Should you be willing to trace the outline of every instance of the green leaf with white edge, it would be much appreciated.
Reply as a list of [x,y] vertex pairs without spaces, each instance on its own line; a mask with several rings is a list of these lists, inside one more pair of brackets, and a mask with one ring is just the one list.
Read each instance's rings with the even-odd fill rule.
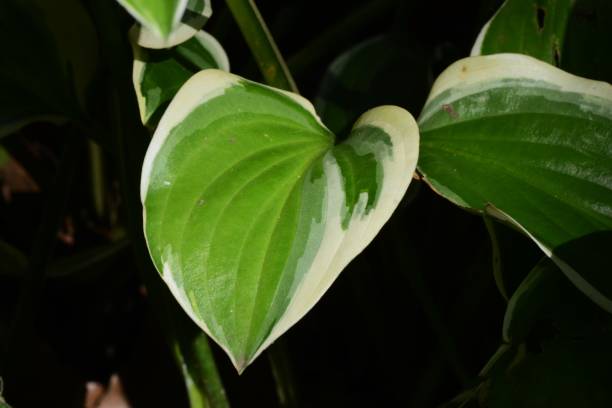
[[[135,36],[137,44],[141,47],[155,49],[169,48],[182,43],[188,40],[192,37],[201,29],[212,14],[211,4],[210,0],[174,0],[165,4],[166,8],[171,3],[175,3],[178,8],[173,16],[172,25],[171,30],[162,32],[145,22],[132,13],[141,24],[136,31]],[[135,0],[117,0],[121,2],[132,1]]]
[[517,54],[499,54],[464,59],[450,66],[436,81],[419,121],[422,137],[419,168],[425,179],[436,191],[459,206],[487,213],[518,228],[533,239],[544,252],[553,259],[576,286],[604,309],[612,311],[612,277],[609,269],[593,267],[593,256],[605,261],[604,252],[591,251],[587,257],[570,250],[575,243],[583,247],[589,242],[605,247],[612,229],[612,85],[577,77],[530,57]]
[[167,39],[175,28],[179,23],[187,6],[187,0],[117,0],[139,23],[155,36],[162,39]]
[[194,37],[168,50],[156,50],[142,48],[133,42],[134,61],[133,70],[133,81],[137,97],[141,119],[144,124],[155,125],[161,115],[178,90],[192,75],[201,70],[211,68],[218,68],[229,72],[229,60],[222,47],[214,37],[203,31],[199,31]]
[[484,25],[477,38],[471,52],[471,56],[485,55],[500,53],[519,53],[528,55],[558,66],[560,62],[564,39],[571,11],[575,0],[506,0],[491,19]]
[[141,197],[144,208],[145,235],[154,264],[178,301],[193,320],[227,352],[237,370],[241,371],[267,347],[308,312],[330,286],[345,266],[368,245],[398,205],[411,180],[418,154],[418,129],[411,115],[400,107],[382,106],[364,113],[355,124],[349,139],[334,146],[334,135],[323,126],[310,103],[300,96],[251,82],[223,71],[210,69],[196,74],[180,89],[161,119],[144,160],[141,183]]
[[3,57],[0,71],[0,137],[7,135],[34,121],[46,120],[54,122],[62,122],[70,118],[78,117],[84,109],[87,94],[96,70],[98,51],[97,37],[91,18],[78,0],[59,0],[51,2],[46,0],[2,0],[0,4],[0,26],[3,30],[0,41]]

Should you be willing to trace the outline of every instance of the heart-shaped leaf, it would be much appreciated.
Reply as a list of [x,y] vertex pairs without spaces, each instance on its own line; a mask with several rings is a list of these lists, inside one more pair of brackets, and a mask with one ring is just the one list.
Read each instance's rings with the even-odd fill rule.
[[210,0],[117,0],[140,24],[135,34],[138,45],[142,47],[156,49],[169,48],[188,40],[196,34],[204,25],[212,13]]
[[147,242],[154,263],[176,298],[194,321],[228,353],[237,369],[241,371],[261,352],[312,308],[344,268],[374,237],[393,212],[409,185],[418,155],[418,130],[412,116],[401,108],[390,106],[379,107],[366,112],[356,123],[347,141],[334,146],[334,136],[320,122],[311,104],[300,96],[257,84],[218,70],[205,70],[195,75],[181,88],[161,119],[144,161],[141,184]]
[[532,238],[547,255],[551,256],[572,282],[593,300],[608,311],[612,311],[612,279],[609,256],[601,248],[609,247],[612,227],[612,85],[577,77],[530,57],[516,54],[498,54],[461,60],[450,66],[436,81],[419,120],[422,139],[419,167],[425,178],[436,191],[460,206],[483,211],[516,226]]
[[144,124],[154,125],[160,117],[163,110],[172,99],[178,90],[192,75],[201,70],[211,68],[218,68],[229,72],[229,63],[227,55],[216,39],[204,31],[199,31],[194,37],[168,50],[156,50],[142,48],[133,42],[134,61],[133,70],[133,81],[138,101],[141,118]]
[[479,34],[471,52],[471,56],[485,55],[499,53],[520,53],[532,56],[548,63],[560,65],[562,47],[574,0],[506,0],[493,17],[484,26]]

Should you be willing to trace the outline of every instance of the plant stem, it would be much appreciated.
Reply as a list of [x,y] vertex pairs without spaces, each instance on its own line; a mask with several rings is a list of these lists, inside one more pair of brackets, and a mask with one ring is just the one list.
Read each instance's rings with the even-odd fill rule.
[[275,381],[278,400],[280,408],[292,408],[298,406],[297,392],[294,386],[294,380],[289,358],[286,342],[279,338],[270,348],[267,354],[268,356],[273,376]]
[[254,0],[225,0],[250,49],[266,82],[270,85],[278,88],[298,93],[298,89],[291,75],[283,58],[278,49],[274,40],[271,35],[267,26],[255,4]]
[[105,214],[105,196],[104,173],[104,159],[101,148],[94,141],[90,140],[88,142],[88,146],[90,162],[91,197],[96,216],[101,220]]

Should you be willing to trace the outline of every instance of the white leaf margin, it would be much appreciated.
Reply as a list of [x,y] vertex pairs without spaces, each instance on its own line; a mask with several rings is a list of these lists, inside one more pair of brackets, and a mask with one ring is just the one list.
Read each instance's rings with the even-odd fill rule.
[[[424,108],[418,121],[420,125],[435,113],[439,106],[450,104],[474,92],[474,87],[483,83],[483,89],[490,89],[502,84],[502,80],[511,79],[525,79],[545,82],[557,87],[560,91],[576,93],[599,98],[611,102],[605,110],[612,117],[612,85],[605,82],[592,80],[576,76],[535,58],[523,54],[503,53],[483,56],[476,56],[462,59],[450,65],[438,78],[434,83]],[[491,204],[486,204],[485,212],[496,219],[514,226],[533,240],[544,253],[555,262],[572,283],[599,306],[608,312],[612,313],[612,300],[604,295],[586,280],[573,268],[563,260],[553,253],[553,249],[546,246],[535,236],[509,215]],[[465,209],[471,207],[449,189],[450,194],[437,192]],[[429,105],[432,100],[451,89],[448,98],[437,102],[435,107]]]
[[[179,287],[173,277],[172,262],[163,262],[162,277],[179,303],[196,324],[212,338],[224,350],[240,373],[270,345],[306,314],[318,301],[352,259],[356,256],[371,242],[391,216],[407,190],[418,162],[419,142],[419,131],[417,123],[410,113],[398,106],[381,106],[365,112],[355,123],[353,129],[368,126],[380,128],[390,137],[393,148],[392,156],[381,161],[384,175],[377,206],[365,215],[367,193],[360,196],[346,231],[342,227],[342,220],[345,209],[345,197],[342,176],[338,165],[330,151],[324,158],[324,171],[327,181],[325,204],[328,215],[323,225],[324,231],[316,255],[295,292],[286,310],[274,326],[266,339],[248,361],[237,361],[227,348],[214,336],[204,320],[198,317],[183,289]],[[195,74],[180,89],[162,117],[145,156],[142,169],[140,192],[143,205],[143,219],[146,230],[146,212],[144,205],[154,161],[170,132],[196,108],[214,98],[222,96],[228,88],[239,85],[245,79],[220,70],[208,69]],[[323,126],[311,103],[299,95],[274,88],[266,87],[290,97],[308,112]],[[321,239],[313,236],[309,239]]]
[[[132,80],[136,95],[138,104],[141,121],[145,125],[147,121],[146,112],[146,99],[142,92],[140,85],[143,79],[144,70],[146,66],[146,63],[141,56],[142,54],[142,49],[137,43],[134,36],[138,33],[138,26],[134,25],[130,31],[131,42],[134,56],[132,75]],[[224,49],[216,38],[204,30],[199,30],[194,37],[206,50],[208,50],[220,69],[227,72],[231,71],[229,59]]]
[[197,21],[197,19],[189,19],[185,13],[188,10],[187,5],[187,0],[184,0],[183,10],[176,24],[174,29],[168,38],[164,38],[158,33],[145,26],[140,27],[136,36],[136,41],[139,46],[152,49],[159,49],[170,48],[188,40],[201,30],[206,20],[210,18],[212,14],[211,0],[205,0],[204,8],[201,12],[197,13],[199,18],[203,21]]

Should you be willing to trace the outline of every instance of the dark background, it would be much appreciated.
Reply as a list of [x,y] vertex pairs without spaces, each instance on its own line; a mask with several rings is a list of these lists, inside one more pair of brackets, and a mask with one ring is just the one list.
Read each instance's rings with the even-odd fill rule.
[[[286,350],[300,407],[380,406],[435,407],[477,383],[477,374],[499,346],[505,303],[493,283],[491,245],[482,218],[458,209],[431,191],[426,185],[415,181],[396,213],[372,244],[350,264],[318,304],[282,338],[282,347]],[[106,383],[112,373],[119,373],[129,400],[136,407],[179,407],[187,405],[182,380],[166,345],[159,324],[148,303],[129,242],[120,239],[112,255],[98,262],[90,250],[114,241],[125,229],[125,203],[119,188],[120,179],[116,160],[102,142],[106,168],[106,189],[112,216],[100,218],[93,210],[90,194],[91,177],[85,144],[79,148],[80,158],[62,227],[73,240],[56,240],[47,263],[52,265],[37,305],[37,315],[27,347],[14,348],[5,335],[0,335],[3,350],[14,364],[2,368],[6,398],[14,407],[59,406],[81,406],[86,380]],[[389,1],[318,51],[315,62],[295,68],[295,78],[303,95],[314,100],[325,71],[334,58],[353,45],[379,34],[393,32],[395,37],[417,46],[428,65],[427,86],[450,62],[468,55],[476,35],[501,1]],[[40,192],[14,193],[9,203],[0,197],[0,238],[26,253],[30,252],[65,153],[63,147],[68,138],[75,137],[68,126],[35,123],[4,139],[3,144],[39,184]],[[302,49],[325,30],[330,30],[354,11],[379,1],[265,1],[258,4],[290,66]],[[222,351],[214,345],[215,356],[230,401],[234,407],[272,407],[280,405],[266,352],[239,377]],[[255,80],[262,80],[247,47],[223,2],[213,0],[213,17],[204,28],[217,37],[227,52],[234,72]],[[19,314],[20,278],[0,273],[0,330],[5,333]],[[106,92],[106,85],[117,76],[130,77],[129,66],[109,66],[103,54],[92,104]],[[83,260],[76,272],[63,273],[61,261],[79,254]],[[116,4],[120,27],[107,28],[126,33],[132,19]],[[416,116],[427,94],[416,90],[411,112]],[[85,1],[88,10],[93,10],[95,1]]]

